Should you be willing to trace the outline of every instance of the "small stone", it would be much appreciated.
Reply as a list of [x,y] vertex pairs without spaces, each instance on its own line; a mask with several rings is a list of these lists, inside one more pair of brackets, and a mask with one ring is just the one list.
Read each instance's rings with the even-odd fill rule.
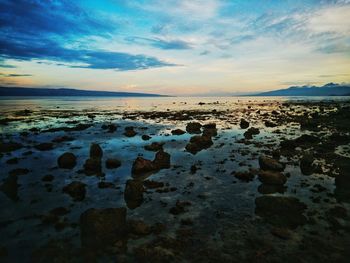
[[54,149],[53,148],[53,143],[41,143],[33,147],[36,148],[38,150],[42,151],[46,151]]
[[67,169],[71,169],[75,167],[76,163],[76,157],[73,153],[67,152],[66,152],[60,156],[57,161],[59,167],[62,168]]
[[186,127],[186,131],[191,134],[197,134],[201,133],[201,129],[202,125],[200,123],[196,122],[190,122],[192,123],[188,123]]
[[300,167],[302,174],[306,175],[310,175],[312,174],[314,169],[313,164],[313,156],[310,154],[306,154],[301,158],[300,163]]
[[278,185],[283,185],[286,183],[287,179],[287,177],[281,173],[279,172],[273,171],[269,171],[261,170],[258,176],[259,180],[263,183],[265,184]]
[[259,164],[261,169],[264,170],[278,171],[282,171],[284,170],[284,166],[276,160],[265,156],[260,156],[259,159]]
[[76,181],[74,181],[64,187],[63,188],[63,192],[70,195],[73,199],[75,201],[82,201],[85,197],[86,191],[85,186],[87,186],[83,183]]
[[176,130],[172,130],[171,133],[174,135],[182,135],[186,133],[186,132],[180,129],[174,129]]
[[109,169],[115,169],[121,166],[121,162],[117,159],[107,159],[106,162],[106,168]]
[[95,143],[92,143],[90,147],[90,158],[102,158],[103,154],[103,151],[101,147],[99,147],[101,146]]
[[249,122],[244,119],[241,119],[240,122],[240,128],[243,129],[247,129],[249,126]]
[[153,142],[149,145],[145,145],[144,148],[145,150],[150,151],[155,151],[155,152],[160,150],[164,148],[163,147],[164,143]]
[[125,130],[124,135],[128,137],[133,137],[137,134],[134,130],[134,127],[128,126],[129,127],[125,127]]

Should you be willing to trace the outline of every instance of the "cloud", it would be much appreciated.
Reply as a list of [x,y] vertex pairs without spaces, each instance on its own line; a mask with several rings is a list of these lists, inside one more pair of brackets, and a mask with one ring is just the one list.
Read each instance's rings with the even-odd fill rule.
[[190,43],[182,40],[176,39],[169,40],[165,39],[155,38],[133,37],[128,37],[124,39],[131,43],[142,44],[146,44],[151,45],[158,48],[166,50],[175,49],[180,50],[187,49],[191,49],[192,47]]
[[[7,59],[12,59],[26,61],[36,61],[45,60],[59,62],[57,65],[64,65],[76,68],[105,69],[115,69],[121,71],[143,69],[168,66],[175,66],[171,63],[164,62],[154,57],[140,54],[132,54],[121,52],[107,51],[102,49],[91,48],[89,43],[84,43],[84,39],[100,36],[107,38],[113,33],[118,26],[107,19],[103,16],[99,17],[92,12],[88,12],[75,4],[71,1],[65,0],[56,1],[24,0],[13,1],[1,0],[0,10],[0,67],[12,67],[3,63]],[[185,43],[179,42],[163,42],[159,41],[153,43],[165,49],[185,47]]]

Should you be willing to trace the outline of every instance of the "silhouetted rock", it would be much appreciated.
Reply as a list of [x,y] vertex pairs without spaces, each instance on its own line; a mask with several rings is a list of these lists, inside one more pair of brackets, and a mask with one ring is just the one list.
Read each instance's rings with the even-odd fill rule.
[[310,175],[312,174],[314,169],[313,164],[314,159],[312,155],[310,154],[305,154],[300,160],[300,167],[302,174],[306,175]]
[[252,127],[250,128],[244,133],[244,137],[247,139],[252,139],[253,135],[256,135],[260,133],[259,129],[257,128]]
[[124,198],[126,202],[128,207],[131,209],[133,209],[139,206],[143,201],[143,195],[144,189],[142,181],[138,180],[127,180],[124,192]]
[[303,214],[304,210],[306,209],[306,205],[298,200],[297,198],[291,197],[267,196],[260,196],[255,199],[256,208],[255,210],[256,214],[264,218],[268,222],[274,225],[282,227],[287,227],[294,228],[298,226],[306,223],[306,218]]
[[129,127],[125,127],[125,130],[124,135],[128,137],[133,137],[137,134],[134,130],[134,127],[128,126]]
[[102,171],[101,159],[97,158],[90,158],[86,160],[84,166],[84,171],[86,175],[101,175]]
[[243,129],[247,129],[249,126],[249,122],[243,119],[241,119],[240,122],[240,128]]
[[85,197],[86,191],[85,186],[87,186],[83,183],[76,181],[74,181],[69,184],[63,187],[63,192],[70,195],[73,199],[75,201],[82,201]]
[[129,232],[135,235],[137,235],[141,236],[150,234],[152,230],[152,228],[141,220],[128,220],[128,222],[127,222],[129,226]]
[[71,169],[75,167],[76,163],[76,157],[73,153],[67,152],[66,152],[60,156],[57,161],[59,167],[62,168],[67,169]]
[[41,143],[33,147],[36,149],[41,151],[45,151],[52,150],[53,148],[53,143]]
[[260,156],[259,159],[259,164],[261,169],[264,170],[278,171],[282,171],[284,170],[284,166],[276,160],[265,156]]
[[186,132],[180,129],[174,129],[176,130],[172,130],[171,133],[174,135],[181,135],[186,133]]
[[235,172],[233,173],[236,178],[240,180],[248,182],[248,181],[252,181],[253,180],[255,175],[249,171],[244,171],[246,172]]
[[154,165],[156,169],[166,169],[170,168],[170,154],[167,153],[162,150],[161,150],[156,153],[155,158],[153,162]]
[[164,148],[163,147],[164,143],[153,142],[149,145],[145,145],[144,148],[145,150],[150,151],[155,151],[155,152],[160,150]]
[[272,128],[277,126],[277,124],[271,121],[268,120],[264,122],[265,126],[268,127]]
[[202,125],[200,123],[196,122],[190,122],[192,123],[188,123],[186,127],[186,131],[191,134],[197,134],[201,133],[201,129]]
[[142,140],[149,140],[152,138],[148,135],[142,135],[141,139],[142,137]]
[[19,199],[18,196],[18,189],[19,185],[17,182],[18,178],[17,175],[10,175],[4,179],[2,185],[0,186],[0,190],[10,199],[14,201],[16,201]]
[[281,173],[276,171],[262,170],[261,170],[258,176],[259,180],[264,184],[277,185],[283,185],[286,183],[287,179],[287,177]]
[[103,154],[103,150],[102,149],[98,144],[94,143],[92,143],[90,147],[90,158],[102,158]]
[[134,162],[132,166],[132,174],[138,175],[136,174],[138,174],[150,172],[155,170],[156,169],[154,163],[150,160],[145,159],[142,157],[137,157]]
[[213,144],[212,140],[210,136],[204,136],[199,135],[191,137],[190,141],[185,147],[187,151],[193,154],[195,154],[200,151],[208,148]]
[[113,169],[117,168],[121,166],[121,161],[117,159],[114,159],[110,158],[112,159],[107,159],[106,162],[106,168],[109,169]]
[[22,144],[14,142],[6,142],[8,143],[2,142],[0,140],[0,153],[5,153],[14,151],[22,148],[23,146]]

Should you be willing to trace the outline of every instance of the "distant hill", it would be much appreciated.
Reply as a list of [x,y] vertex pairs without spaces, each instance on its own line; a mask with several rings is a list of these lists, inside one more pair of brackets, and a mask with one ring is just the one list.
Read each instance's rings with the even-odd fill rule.
[[166,95],[143,93],[121,92],[100,91],[80,90],[76,89],[64,88],[36,88],[14,87],[0,87],[0,96],[97,96],[120,97],[162,97]]
[[252,95],[255,96],[349,96],[350,92],[350,84],[343,85],[341,84],[329,83],[325,85],[320,87],[314,86],[293,86],[286,89],[283,89],[265,92],[257,94]]

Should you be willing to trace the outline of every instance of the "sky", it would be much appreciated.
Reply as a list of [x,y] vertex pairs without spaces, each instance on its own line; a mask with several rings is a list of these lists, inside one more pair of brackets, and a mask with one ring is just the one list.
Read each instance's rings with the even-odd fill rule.
[[350,0],[165,0],[44,0],[0,0],[0,86],[46,87],[65,87],[82,89],[154,93],[173,95],[227,95],[279,89],[295,85],[322,85],[329,82],[350,83]]

